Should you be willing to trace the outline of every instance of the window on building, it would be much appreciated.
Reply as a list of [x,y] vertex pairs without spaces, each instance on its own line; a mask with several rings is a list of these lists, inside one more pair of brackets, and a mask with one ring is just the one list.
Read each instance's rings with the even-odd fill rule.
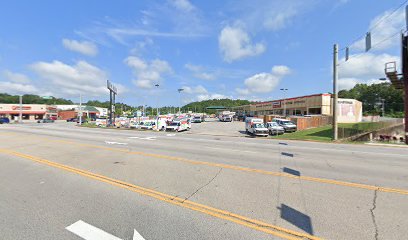
[[309,108],[309,114],[321,114],[321,108]]

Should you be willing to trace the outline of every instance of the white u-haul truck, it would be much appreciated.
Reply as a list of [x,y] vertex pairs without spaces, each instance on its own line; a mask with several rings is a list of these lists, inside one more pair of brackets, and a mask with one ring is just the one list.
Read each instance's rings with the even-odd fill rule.
[[256,136],[263,136],[267,137],[269,134],[269,130],[264,126],[263,119],[250,117],[248,117],[245,119],[245,123],[246,133]]

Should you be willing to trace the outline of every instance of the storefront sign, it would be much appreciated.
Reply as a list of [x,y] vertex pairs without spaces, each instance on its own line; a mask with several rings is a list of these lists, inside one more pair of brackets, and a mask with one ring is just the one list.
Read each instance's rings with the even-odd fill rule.
[[[22,106],[22,110],[31,110],[31,106]],[[20,110],[20,106],[12,106],[12,110]]]

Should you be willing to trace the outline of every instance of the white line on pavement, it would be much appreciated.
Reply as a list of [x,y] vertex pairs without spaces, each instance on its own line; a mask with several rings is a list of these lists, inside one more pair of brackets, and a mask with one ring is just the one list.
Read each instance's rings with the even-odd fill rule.
[[65,228],[69,231],[84,239],[89,240],[123,240],[106,232],[83,221],[81,220],[80,220]]
[[156,140],[156,137],[155,136],[147,137],[142,138],[144,137],[139,137],[135,136],[133,137],[127,137],[130,139],[134,139],[147,140],[151,140],[149,141],[153,140]]
[[[80,220],[76,222],[65,228],[69,231],[86,240],[122,240],[122,239],[115,236],[100,229],[85,222],[81,220]],[[133,238],[131,239],[136,240],[145,240],[134,228]]]
[[136,230],[135,228],[134,231],[133,240],[145,240]]
[[109,141],[105,141],[106,144],[110,144],[123,145],[127,145],[127,143],[113,142]]

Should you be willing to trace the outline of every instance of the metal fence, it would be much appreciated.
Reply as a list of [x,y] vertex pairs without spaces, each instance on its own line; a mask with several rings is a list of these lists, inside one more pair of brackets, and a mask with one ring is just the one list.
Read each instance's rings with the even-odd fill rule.
[[340,139],[347,138],[362,134],[367,133],[386,128],[399,125],[399,124],[403,124],[403,119],[388,119],[383,121],[377,122],[368,122],[353,124],[352,125],[346,124],[340,124],[338,128],[338,136]]

